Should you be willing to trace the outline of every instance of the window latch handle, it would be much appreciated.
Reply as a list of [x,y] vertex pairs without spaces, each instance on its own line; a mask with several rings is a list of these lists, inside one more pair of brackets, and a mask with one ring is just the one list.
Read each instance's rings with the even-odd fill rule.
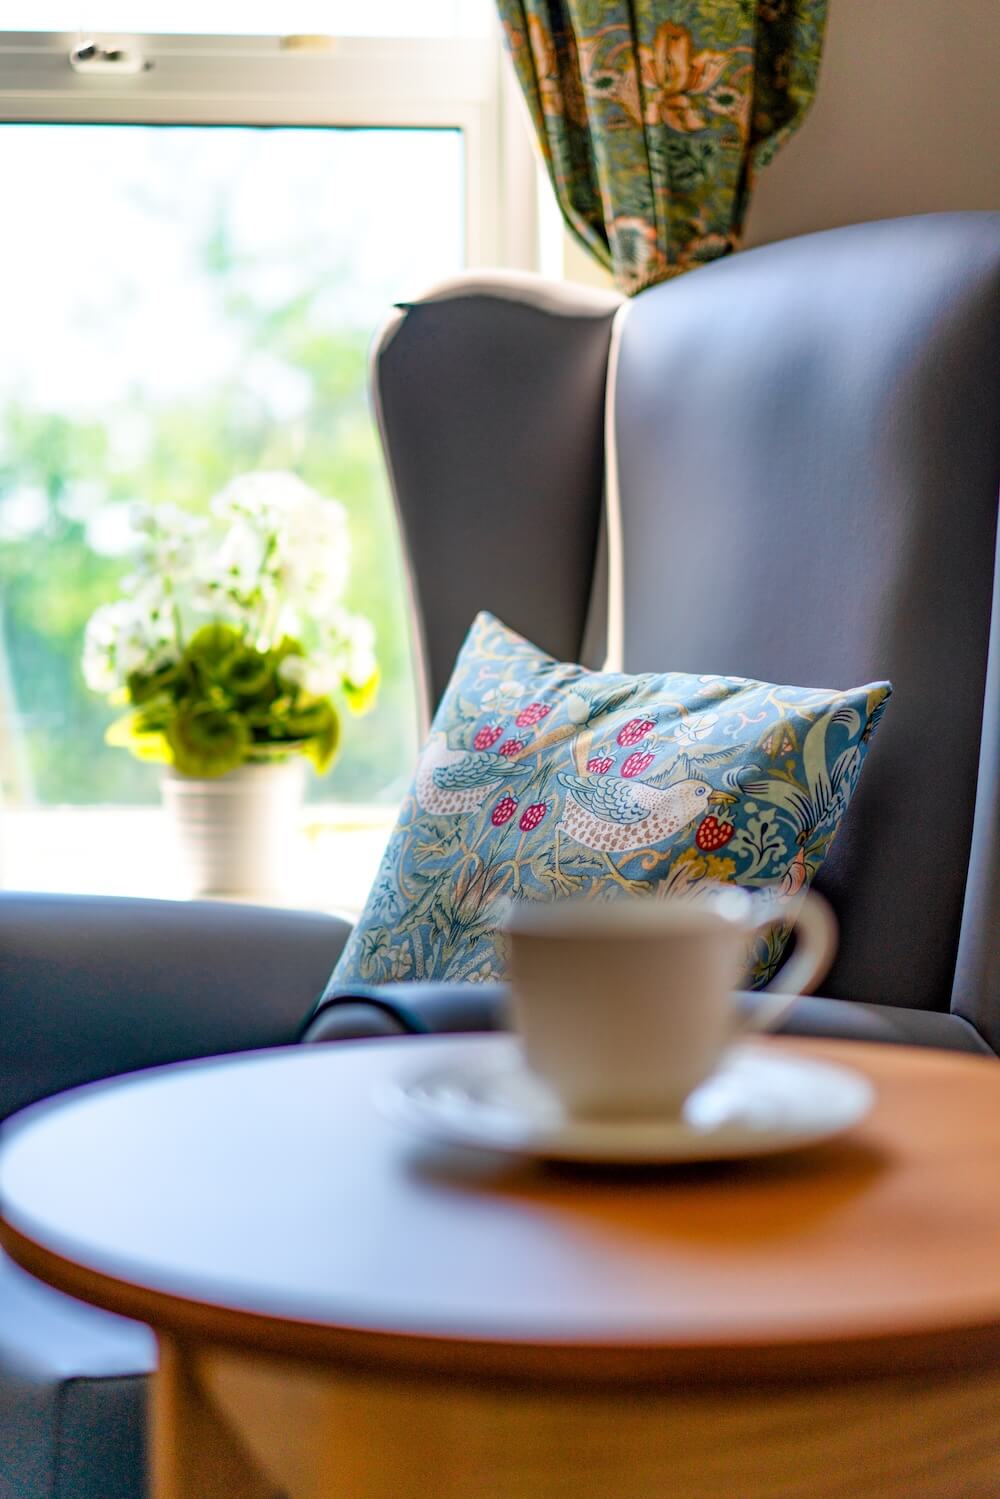
[[72,48],[69,55],[69,62],[74,71],[83,74],[99,74],[135,75],[151,68],[153,63],[147,61],[137,47],[111,42],[106,44],[85,39]]

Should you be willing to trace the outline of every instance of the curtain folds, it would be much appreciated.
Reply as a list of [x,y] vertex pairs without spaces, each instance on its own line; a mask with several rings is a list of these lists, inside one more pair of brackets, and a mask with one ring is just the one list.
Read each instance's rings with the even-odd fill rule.
[[577,238],[614,276],[621,290],[631,293],[737,249],[755,175],[800,123],[815,93],[828,0],[497,0],[507,45],[531,115],[562,213]]

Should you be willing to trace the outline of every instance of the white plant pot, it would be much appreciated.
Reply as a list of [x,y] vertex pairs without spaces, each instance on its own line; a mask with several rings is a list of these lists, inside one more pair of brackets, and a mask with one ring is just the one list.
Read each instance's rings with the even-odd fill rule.
[[174,828],[178,855],[185,882],[193,895],[279,896],[287,890],[295,868],[306,767],[300,756],[281,763],[242,766],[219,777],[202,779],[167,770],[162,781],[163,803]]

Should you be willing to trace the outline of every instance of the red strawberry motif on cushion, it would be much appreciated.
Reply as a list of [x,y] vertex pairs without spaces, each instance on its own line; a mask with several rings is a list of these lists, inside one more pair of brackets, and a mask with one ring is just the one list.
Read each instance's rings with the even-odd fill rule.
[[492,811],[491,822],[496,827],[500,827],[512,818],[518,808],[518,801],[508,794],[497,802]]
[[472,744],[476,750],[483,751],[491,748],[501,736],[503,732],[503,724],[486,725],[476,733]]
[[519,821],[519,828],[524,832],[530,832],[538,826],[546,815],[549,805],[545,802],[539,802],[529,806],[522,815]]
[[702,820],[697,829],[695,840],[698,847],[703,851],[709,852],[725,846],[734,836],[735,829],[733,823],[728,821],[719,821],[714,815],[709,815]]
[[531,702],[516,716],[515,723],[517,727],[522,728],[534,726],[547,716],[551,710],[551,705],[544,704],[539,702]]
[[618,744],[623,747],[629,747],[639,743],[651,729],[655,726],[653,721],[645,719],[632,719],[621,729],[617,737]]
[[524,747],[524,741],[519,739],[510,739],[501,744],[497,752],[502,756],[509,757],[517,755]]
[[634,752],[625,760],[621,768],[621,777],[632,778],[641,774],[652,763],[654,756],[651,752],[642,753]]
[[600,775],[607,773],[612,767],[614,762],[612,757],[609,756],[605,757],[595,757],[587,761],[587,769],[588,773]]

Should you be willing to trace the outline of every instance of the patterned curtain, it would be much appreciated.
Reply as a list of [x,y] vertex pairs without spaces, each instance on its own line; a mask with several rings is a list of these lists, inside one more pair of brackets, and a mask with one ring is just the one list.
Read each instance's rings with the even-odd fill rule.
[[497,0],[507,44],[529,107],[562,213],[577,238],[614,276],[621,289],[630,294],[738,248],[755,175],[800,123],[815,93],[828,0]]

